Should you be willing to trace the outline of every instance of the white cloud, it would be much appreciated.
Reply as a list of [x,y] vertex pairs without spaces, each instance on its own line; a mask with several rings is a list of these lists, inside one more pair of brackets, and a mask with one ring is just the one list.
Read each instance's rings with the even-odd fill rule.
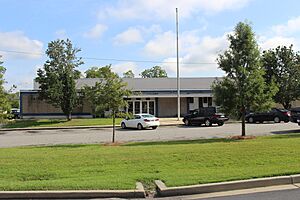
[[300,15],[299,17],[293,18],[289,20],[285,23],[276,25],[269,28],[267,32],[262,34],[259,39],[258,42],[262,50],[266,50],[275,48],[279,46],[290,46],[292,43],[295,50],[299,50],[300,38],[298,35],[300,31]]
[[103,34],[108,28],[106,25],[100,24],[96,24],[95,26],[90,29],[90,30],[85,33],[84,32],[84,37],[92,39],[96,39],[100,38]]
[[299,17],[293,18],[289,20],[288,21],[286,24],[277,25],[272,27],[272,30],[278,35],[290,35],[295,33],[300,32],[300,15]]
[[7,57],[20,58],[33,59],[37,59],[41,57],[43,53],[43,43],[40,41],[31,39],[26,36],[23,32],[19,31],[15,31],[13,32],[0,32],[0,50],[6,51],[27,52],[25,53],[15,53],[1,52],[2,55],[3,53],[4,58]]
[[144,50],[147,55],[151,57],[166,57],[174,55],[174,54],[176,51],[176,36],[174,32],[169,31],[157,35],[145,45]]
[[[212,37],[210,36],[200,37],[197,30],[182,33],[179,37],[179,45],[180,63],[181,75],[188,76],[193,76],[197,73],[205,72],[205,74],[215,74],[213,73],[221,74],[221,71],[217,67],[216,61],[218,54],[227,49],[228,45],[227,37],[227,33],[219,37]],[[147,43],[144,49],[146,54],[157,59],[161,58],[165,58],[162,63],[162,67],[165,68],[170,75],[175,75],[177,67],[176,66],[176,40],[174,32],[169,31],[161,34],[156,35],[155,38]]]
[[149,1],[131,0],[120,0],[115,7],[107,7],[99,11],[98,17],[102,19],[106,17],[113,17],[119,19],[138,19],[142,18],[151,19],[155,18],[158,19],[167,19],[175,17],[175,8],[179,8],[179,14],[180,18],[186,18],[191,17],[194,13],[198,12],[213,13],[217,13],[226,10],[238,9],[243,7],[247,5],[251,0],[184,0],[174,0],[171,2],[168,0],[153,0]]
[[116,36],[115,36],[114,40],[114,44],[119,45],[123,45],[137,43],[143,42],[143,38],[140,30],[132,27],[121,33]]
[[274,36],[275,37],[267,38],[263,38],[259,43],[262,50],[274,49],[275,48],[279,46],[290,46],[292,43],[296,49],[297,47],[297,39],[292,37]]
[[135,75],[135,77],[137,77],[139,73],[137,69],[138,67],[138,65],[136,63],[132,62],[123,62],[121,63],[120,63],[112,65],[112,71],[116,72],[117,73],[121,76],[123,76],[123,73],[129,71],[127,70],[132,70]]

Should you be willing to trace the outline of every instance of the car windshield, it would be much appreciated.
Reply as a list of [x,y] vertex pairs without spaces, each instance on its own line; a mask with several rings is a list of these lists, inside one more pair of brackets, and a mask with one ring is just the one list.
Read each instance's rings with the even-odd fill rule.
[[155,116],[148,114],[144,115],[141,116],[144,118],[154,118]]

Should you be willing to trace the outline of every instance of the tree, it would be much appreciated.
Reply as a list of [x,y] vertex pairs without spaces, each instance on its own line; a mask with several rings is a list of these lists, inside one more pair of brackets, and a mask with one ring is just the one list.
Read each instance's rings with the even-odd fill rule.
[[296,100],[300,98],[300,56],[298,53],[294,52],[291,45],[290,47],[283,46],[283,47],[278,46],[276,49],[272,49],[263,52],[263,57],[262,61],[266,72],[265,76],[266,82],[270,83],[271,81],[275,81],[279,89],[279,90],[274,97],[274,101],[281,104],[286,109],[291,109],[291,102]]
[[86,71],[85,70],[86,78],[105,78],[105,77],[110,75],[111,73],[111,65],[107,65],[103,67],[92,67]]
[[246,136],[245,127],[245,118],[246,110],[262,111],[270,108],[273,102],[272,98],[277,91],[276,85],[272,82],[267,86],[263,77],[265,73],[264,69],[261,67],[260,54],[255,38],[255,35],[252,30],[251,26],[247,23],[240,22],[236,26],[233,34],[229,35],[228,39],[230,43],[229,49],[219,56],[217,60],[219,66],[226,74],[223,80],[215,82],[212,87],[215,100],[217,105],[220,105],[222,110],[227,113],[242,117],[242,136]]
[[126,78],[134,78],[135,76],[132,70],[128,70],[128,71],[123,73],[123,77]]
[[131,95],[131,90],[126,89],[126,85],[118,75],[110,70],[103,79],[98,82],[93,86],[84,86],[83,92],[85,99],[87,99],[93,107],[92,108],[95,113],[100,112],[106,110],[111,110],[112,114],[113,122],[113,131],[112,142],[115,143],[115,118],[117,113],[121,107],[127,106],[127,102],[124,98]]
[[140,75],[143,77],[141,78],[161,78],[168,77],[167,74],[167,72],[159,66],[155,66],[149,69],[144,70]]
[[78,98],[77,91],[75,85],[75,80],[79,78],[79,73],[75,68],[83,64],[83,60],[75,55],[82,50],[74,47],[69,39],[66,40],[58,40],[52,41],[48,44],[48,48],[46,51],[46,53],[49,58],[45,63],[43,69],[38,69],[36,81],[40,84],[39,97],[45,100],[49,103],[57,107],[60,107],[63,112],[66,116],[68,120],[71,120],[71,114],[77,102]]
[[[6,70],[5,67],[2,66],[3,63],[0,59],[0,123],[3,123],[4,121],[7,117],[7,113],[8,113],[10,109],[10,105],[7,97],[8,95],[6,91],[5,90],[4,86],[3,86],[5,82],[4,75]],[[1,55],[0,58],[1,60]]]

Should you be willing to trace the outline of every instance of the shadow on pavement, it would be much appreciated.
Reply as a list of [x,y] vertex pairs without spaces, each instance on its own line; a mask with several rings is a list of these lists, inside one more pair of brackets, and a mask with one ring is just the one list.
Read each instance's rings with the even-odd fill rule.
[[[208,127],[204,125],[191,125],[187,126],[183,124],[181,125],[177,125],[178,128],[208,128],[212,127],[210,128],[215,127],[222,127],[215,124],[211,125],[213,126]],[[226,125],[225,123],[224,125]]]

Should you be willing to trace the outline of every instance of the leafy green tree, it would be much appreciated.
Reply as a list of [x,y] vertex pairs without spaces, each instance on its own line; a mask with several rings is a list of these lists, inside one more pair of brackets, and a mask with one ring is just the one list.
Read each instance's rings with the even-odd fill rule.
[[155,66],[149,69],[144,70],[140,75],[143,77],[141,78],[161,78],[168,77],[167,74],[167,72],[159,66]]
[[123,73],[123,77],[126,78],[134,78],[135,76],[132,70],[128,70],[128,71]]
[[49,58],[45,63],[43,69],[38,69],[36,81],[40,84],[39,97],[45,100],[49,103],[57,107],[60,107],[63,112],[66,116],[68,120],[71,120],[71,114],[77,102],[78,98],[78,94],[75,85],[75,80],[79,78],[78,70],[75,69],[79,66],[84,63],[81,58],[75,55],[82,50],[74,47],[69,39],[65,40],[59,40],[51,41],[48,45],[48,49],[45,51]]
[[103,67],[92,67],[89,69],[85,71],[86,77],[87,78],[105,78],[105,77],[110,75],[111,71],[111,65],[107,65]]
[[12,108],[19,108],[19,92],[14,92],[16,93],[8,93],[8,99],[10,104]]
[[124,98],[131,95],[131,90],[126,89],[126,85],[118,75],[110,70],[103,79],[98,82],[93,86],[84,86],[83,93],[86,100],[89,101],[92,106],[93,112],[97,113],[101,112],[105,110],[109,110],[112,112],[113,126],[113,131],[112,142],[115,143],[115,121],[116,115],[120,108],[127,106],[127,102]]
[[[8,95],[3,85],[4,85],[5,81],[4,76],[6,70],[4,66],[2,66],[3,63],[0,59],[0,123],[3,123],[7,117],[7,113],[8,113],[10,109],[10,105],[8,99]],[[1,60],[1,55],[0,58]]]
[[229,35],[228,39],[230,43],[229,49],[219,56],[217,60],[219,67],[224,71],[226,75],[223,80],[215,82],[212,88],[216,104],[221,106],[221,108],[224,112],[242,117],[242,136],[246,136],[245,127],[245,114],[247,109],[258,111],[269,109],[273,103],[272,98],[277,91],[277,88],[273,82],[268,85],[265,83],[264,76],[265,72],[261,65],[259,48],[255,39],[255,35],[252,30],[251,26],[247,23],[240,22],[236,26],[233,34]]
[[279,90],[274,97],[274,101],[281,104],[286,109],[291,109],[291,102],[296,100],[300,98],[300,55],[293,51],[293,47],[292,45],[289,47],[284,46],[282,47],[278,46],[276,49],[272,49],[263,52],[263,57],[262,59],[263,65],[266,71],[265,78],[268,83],[275,81],[279,89]]

